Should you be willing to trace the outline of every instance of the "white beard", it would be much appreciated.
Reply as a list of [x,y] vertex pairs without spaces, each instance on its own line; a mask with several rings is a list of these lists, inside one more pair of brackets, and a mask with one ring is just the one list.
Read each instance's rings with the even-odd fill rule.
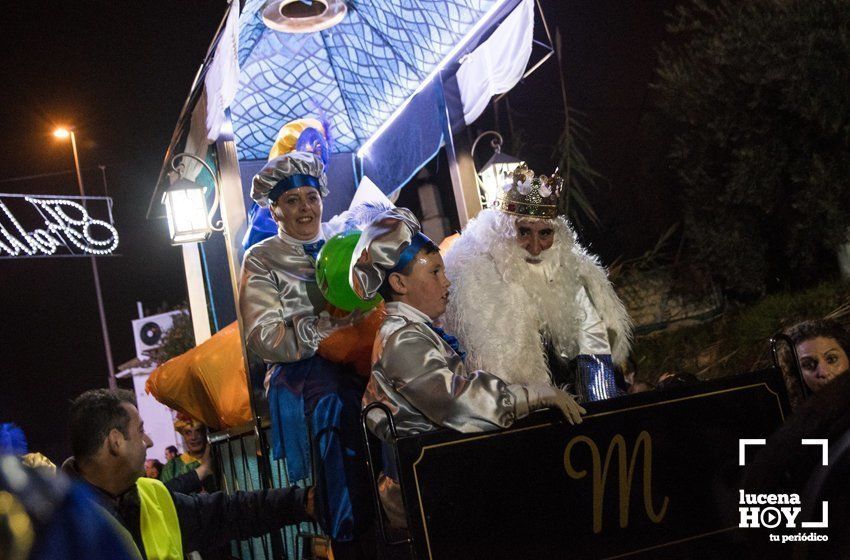
[[558,266],[557,249],[558,242],[556,241],[553,246],[546,250],[541,252],[538,256],[534,257],[530,255],[525,257],[525,261],[528,273],[533,277],[539,278],[540,281],[547,283],[553,278],[554,273]]
[[452,284],[445,320],[448,330],[457,336],[468,353],[466,363],[469,369],[483,369],[495,374],[508,383],[549,383],[550,379],[544,339],[551,341],[555,351],[569,358],[577,354],[584,312],[575,300],[580,286],[584,287],[607,328],[615,362],[623,362],[628,355],[631,326],[623,305],[614,293],[603,268],[575,240],[575,236],[566,221],[560,218],[551,221],[556,234],[553,246],[540,254],[541,262],[534,264],[525,261],[530,255],[517,243],[513,217],[494,210],[484,210],[473,220],[445,256],[446,273]]

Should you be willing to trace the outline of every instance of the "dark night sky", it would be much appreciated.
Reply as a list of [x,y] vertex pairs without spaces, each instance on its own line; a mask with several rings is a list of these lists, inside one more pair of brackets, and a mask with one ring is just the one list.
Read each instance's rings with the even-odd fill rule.
[[[100,259],[101,279],[116,365],[135,355],[129,321],[136,317],[137,299],[152,311],[162,303],[176,304],[186,299],[179,249],[169,246],[165,222],[145,220],[144,216],[164,153],[191,82],[226,7],[225,1],[183,0],[179,2],[138,2],[19,3],[5,12],[1,38],[3,51],[0,153],[0,192],[77,194],[69,145],[49,135],[56,124],[74,124],[77,128],[81,162],[88,195],[104,194],[97,164],[106,164],[109,193],[114,199],[121,256]],[[642,162],[658,150],[642,133],[642,122],[651,106],[647,90],[655,59],[654,49],[663,36],[663,13],[674,1],[544,0],[550,25],[559,26],[564,37],[565,66],[571,105],[585,114],[583,122],[591,131],[590,161],[609,181],[593,198],[604,221],[602,230],[588,230],[583,237],[607,259],[643,249],[635,239],[653,239],[676,219],[659,201],[668,196],[643,169]],[[0,262],[0,421],[15,421],[26,430],[31,449],[43,451],[58,463],[69,453],[66,427],[68,400],[86,389],[105,386],[107,375],[89,259],[19,259]],[[550,124],[562,120],[555,63],[550,62],[517,89],[511,101],[532,137],[528,148],[538,151],[529,161],[546,161],[559,130]],[[65,171],[66,175],[11,183],[8,178]]]

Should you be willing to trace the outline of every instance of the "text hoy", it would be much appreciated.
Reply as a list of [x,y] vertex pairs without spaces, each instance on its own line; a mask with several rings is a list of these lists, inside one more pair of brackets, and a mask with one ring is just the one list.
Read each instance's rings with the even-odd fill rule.
[[[781,525],[787,528],[794,528],[798,526],[796,520],[802,510],[799,494],[749,494],[739,489],[739,504],[744,507],[739,507],[739,528],[775,528]],[[828,501],[822,501],[821,521],[803,521],[799,525],[804,528],[828,528]]]

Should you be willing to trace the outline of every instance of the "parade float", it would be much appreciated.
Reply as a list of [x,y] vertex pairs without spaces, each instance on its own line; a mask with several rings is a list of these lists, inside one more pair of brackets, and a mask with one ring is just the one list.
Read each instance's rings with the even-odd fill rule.
[[[491,97],[511,89],[552,50],[545,21],[533,0],[384,1],[380,0],[249,0],[231,3],[192,86],[175,128],[148,210],[148,218],[167,218],[172,240],[182,251],[197,349],[162,366],[148,384],[158,399],[209,423],[222,487],[229,491],[310,483],[288,479],[282,462],[270,460],[267,405],[262,384],[264,370],[245,353],[243,328],[237,305],[239,277],[252,202],[248,195],[252,177],[266,162],[277,133],[285,123],[311,115],[331,124],[333,140],[327,173],[332,192],[323,205],[329,217],[347,208],[366,177],[389,197],[396,196],[427,163],[444,151],[453,185],[448,193],[419,193],[423,209],[435,198],[444,198],[446,213],[426,216],[461,228],[481,209],[483,200],[464,129],[483,113]],[[576,558],[621,557],[652,552],[677,558],[694,550],[722,550],[737,534],[738,439],[766,436],[782,424],[789,410],[778,364],[769,369],[712,384],[591,403],[584,425],[572,427],[543,412],[503,432],[472,436],[441,431],[400,439],[394,447],[408,514],[409,536],[382,533],[383,547],[401,547],[414,558],[516,558],[572,555]],[[233,553],[243,558],[301,558],[316,527],[304,526],[233,545]],[[706,416],[723,420],[706,426]],[[444,226],[437,243],[451,232]]]

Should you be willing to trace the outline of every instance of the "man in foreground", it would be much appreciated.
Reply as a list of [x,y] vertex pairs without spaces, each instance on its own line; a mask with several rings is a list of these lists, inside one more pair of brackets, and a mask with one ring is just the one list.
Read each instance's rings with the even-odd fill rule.
[[85,482],[92,490],[97,504],[117,521],[116,527],[121,533],[130,549],[136,549],[144,558],[181,559],[185,553],[217,548],[234,539],[258,537],[287,525],[309,520],[312,509],[312,489],[288,488],[226,494],[218,492],[190,496],[169,491],[160,481],[143,477],[146,449],[152,446],[135,405],[132,393],[127,391],[98,389],[84,392],[71,405],[70,423],[71,441],[74,456],[65,461],[62,471]]

